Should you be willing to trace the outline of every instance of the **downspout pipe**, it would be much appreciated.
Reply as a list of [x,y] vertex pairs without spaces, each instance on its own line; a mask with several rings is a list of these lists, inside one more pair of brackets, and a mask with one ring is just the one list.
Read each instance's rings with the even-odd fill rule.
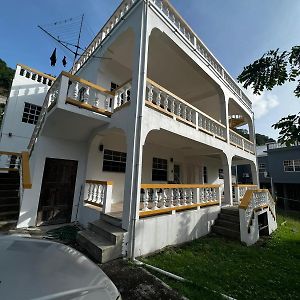
[[[137,265],[142,267],[143,266],[159,273],[175,280],[188,283],[193,284],[193,282],[182,277],[169,272],[151,265],[144,263],[136,259],[133,259],[133,262]],[[206,287],[202,286],[202,288],[211,292],[219,295],[225,299],[230,300],[238,300],[234,298],[229,296],[222,293],[220,293],[214,290],[212,290]]]

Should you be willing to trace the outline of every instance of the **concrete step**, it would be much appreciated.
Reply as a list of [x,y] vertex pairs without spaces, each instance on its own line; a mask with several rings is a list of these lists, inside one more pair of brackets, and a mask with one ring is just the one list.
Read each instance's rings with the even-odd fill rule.
[[237,215],[225,214],[222,212],[221,212],[218,217],[220,219],[229,221],[237,223],[239,223],[239,216]]
[[239,219],[238,222],[233,221],[235,222],[233,222],[225,219],[218,219],[215,221],[215,225],[217,226],[226,228],[231,230],[240,231],[240,228]]
[[13,202],[15,203],[11,203],[1,204],[0,202],[0,212],[15,211],[19,210],[19,203],[17,202]]
[[215,225],[213,226],[212,227],[212,232],[220,235],[228,237],[234,239],[236,239],[240,240],[240,232],[238,231],[233,230],[220,226]]
[[108,223],[117,227],[122,227],[122,220],[116,217],[109,213],[106,214],[102,213],[100,215],[100,219]]
[[82,247],[86,249],[91,256],[100,263],[104,263],[118,258],[122,256],[122,244],[116,245],[110,241],[103,237],[89,230],[85,230],[83,231],[79,231],[77,235],[77,241]]
[[0,221],[15,220],[19,219],[18,218],[19,212],[19,210],[12,210],[10,211],[0,212]]
[[2,182],[2,179],[0,182],[0,190],[15,190],[19,189],[19,182]]
[[13,189],[11,190],[0,190],[0,198],[9,197],[17,197],[19,193],[19,189]]
[[98,221],[90,222],[89,225],[89,229],[94,232],[101,236],[105,237],[108,240],[116,244],[123,241],[123,239],[125,231],[119,227],[106,222],[107,221],[100,220],[96,220]]
[[9,197],[1,196],[0,199],[0,205],[10,204],[14,203],[12,204],[19,204],[19,197]]
[[221,208],[221,213],[230,215],[239,216],[239,211],[237,207],[230,206],[232,207],[225,207]]

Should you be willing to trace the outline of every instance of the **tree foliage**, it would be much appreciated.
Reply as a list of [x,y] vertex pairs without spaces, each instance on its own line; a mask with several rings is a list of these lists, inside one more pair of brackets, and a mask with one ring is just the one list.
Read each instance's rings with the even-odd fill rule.
[[[267,90],[271,90],[276,86],[280,86],[287,82],[292,82],[297,81],[297,84],[294,93],[296,97],[300,98],[300,46],[295,46],[289,51],[280,52],[279,49],[275,50],[271,50],[266,53],[260,58],[244,68],[242,72],[238,77],[238,81],[243,84],[244,88],[252,87],[254,94],[259,94],[266,89]],[[285,117],[275,124],[271,126],[275,129],[279,129],[279,142],[287,144],[288,146],[300,142],[300,111],[299,113]]]
[[0,94],[5,95],[3,96],[8,96],[8,95],[12,80],[14,76],[14,70],[8,67],[6,63],[1,58],[0,60]]
[[[276,142],[275,140],[267,136],[262,134],[256,133],[255,135],[256,141],[256,145],[261,146],[259,145],[264,145],[268,142]],[[247,130],[245,129],[235,129],[236,132],[242,136],[248,139],[249,139],[249,134]]]

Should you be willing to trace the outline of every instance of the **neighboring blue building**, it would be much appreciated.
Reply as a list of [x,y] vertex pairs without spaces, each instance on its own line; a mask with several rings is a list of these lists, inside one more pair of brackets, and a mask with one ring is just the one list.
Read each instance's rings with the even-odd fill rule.
[[259,173],[260,187],[270,189],[277,197],[279,207],[285,207],[285,209],[295,209],[300,210],[300,145],[288,147],[276,143],[272,143],[265,146],[257,147],[257,152]]

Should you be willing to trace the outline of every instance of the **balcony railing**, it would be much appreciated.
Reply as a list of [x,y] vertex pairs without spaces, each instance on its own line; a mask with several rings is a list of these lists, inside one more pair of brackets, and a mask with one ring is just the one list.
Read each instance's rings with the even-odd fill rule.
[[255,153],[254,148],[254,144],[250,141],[237,133],[234,131],[230,129],[229,134],[230,140],[230,144],[231,144],[241,149],[251,153],[253,154]]
[[99,46],[105,39],[105,38],[109,36],[111,32],[116,26],[124,17],[133,5],[137,0],[126,0],[128,1],[123,1],[119,7],[116,10],[111,17],[102,28],[78,60],[72,68],[70,72],[74,75],[82,66],[92,55]]
[[155,82],[147,78],[146,105],[160,111],[165,114],[198,130],[202,131],[218,138],[222,140],[226,140],[226,126],[215,120],[206,114],[171,92],[161,86]]
[[241,203],[240,202],[243,198],[247,190],[254,190],[258,188],[257,185],[249,184],[234,184],[233,187],[233,192],[234,202],[237,204]]
[[267,189],[255,189],[253,190],[247,190],[239,206],[240,212],[240,214],[242,210],[245,219],[248,230],[249,232],[254,213],[257,211],[267,208],[271,211],[274,220],[276,220],[275,203],[270,193]]
[[111,210],[112,198],[112,181],[87,180],[85,181],[84,198],[84,202],[91,205],[98,207],[102,207],[102,211],[105,213],[110,211]]
[[175,213],[176,211],[180,211],[214,205],[220,205],[221,197],[220,185],[186,184],[141,184],[141,195],[139,216],[144,217],[168,213]]
[[158,11],[165,19],[185,40],[195,51],[199,55],[200,55],[216,74],[216,75],[222,79],[224,83],[228,86],[239,99],[250,108],[252,107],[252,103],[243,92],[234,80],[225,69],[218,61],[184,20],[180,15],[168,1],[160,0],[151,0],[151,1],[157,9]]

